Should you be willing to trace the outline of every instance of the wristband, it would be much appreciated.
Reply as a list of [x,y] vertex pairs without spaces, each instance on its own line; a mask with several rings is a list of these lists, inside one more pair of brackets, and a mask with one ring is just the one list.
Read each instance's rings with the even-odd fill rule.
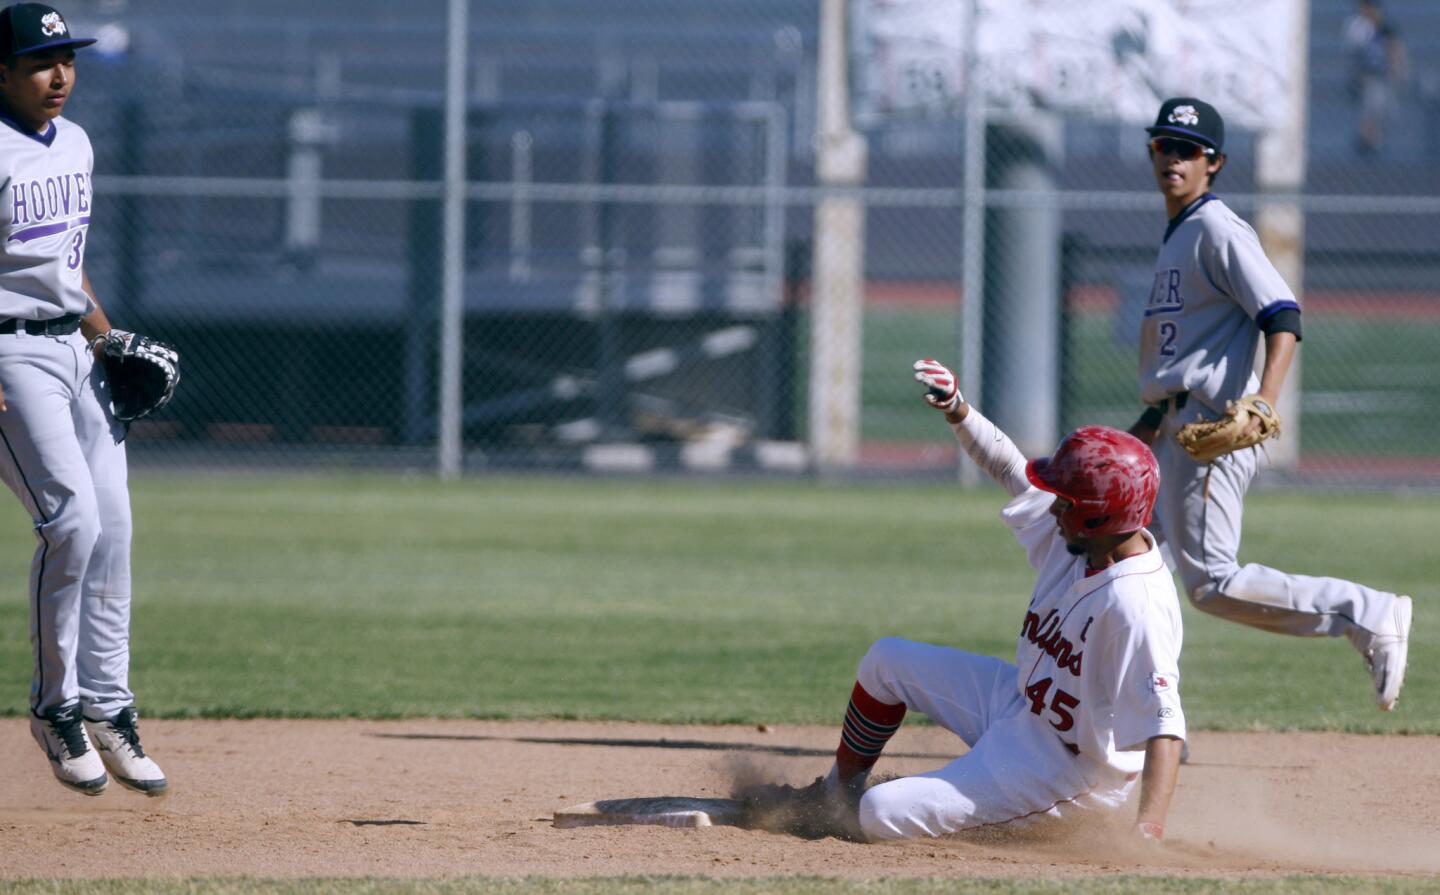
[[1136,823],[1135,828],[1136,832],[1142,840],[1159,842],[1164,840],[1164,828],[1162,824],[1158,823],[1141,821]]

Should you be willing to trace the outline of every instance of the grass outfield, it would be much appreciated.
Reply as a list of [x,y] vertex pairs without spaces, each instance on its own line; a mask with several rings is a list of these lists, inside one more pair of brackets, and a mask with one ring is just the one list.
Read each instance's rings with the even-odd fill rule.
[[[1318,314],[1307,317],[1302,359],[1302,449],[1336,455],[1429,457],[1440,437],[1440,416],[1428,410],[1440,404],[1440,321],[1435,318],[1331,317]],[[931,411],[915,399],[915,386],[908,373],[915,358],[928,355],[960,367],[958,311],[954,308],[871,305],[865,317],[861,421],[866,440],[939,441]],[[1077,313],[1064,342],[1070,364],[1061,384],[1063,431],[1088,422],[1128,427],[1141,411],[1136,390],[1135,345],[1115,338],[1116,321],[1111,313]]]
[[[837,722],[858,660],[871,641],[886,634],[933,640],[1008,658],[1033,578],[1018,547],[996,517],[1002,496],[995,489],[967,495],[954,486],[818,486],[806,483],[679,482],[477,478],[454,484],[383,477],[184,477],[142,477],[133,488],[137,530],[133,681],[142,711],[164,716],[411,716],[620,719],[669,722]],[[1440,518],[1440,497],[1263,493],[1249,501],[1245,556],[1297,571],[1343,575],[1418,597],[1409,679],[1397,713],[1375,711],[1368,679],[1348,642],[1268,636],[1199,614],[1187,607],[1182,692],[1191,726],[1208,729],[1328,729],[1382,732],[1440,733],[1440,637],[1434,637],[1434,526]],[[27,518],[14,505],[0,521],[0,713],[23,713],[30,673],[25,583],[33,541]]]
[[[115,881],[28,881],[12,884],[0,883],[0,891],[31,895],[66,895],[71,892],[116,895],[187,893],[202,895],[249,895],[253,893],[293,893],[297,895],[368,895],[372,893],[414,893],[418,895],[456,895],[530,893],[542,895],[629,895],[633,893],[663,892],[678,895],[938,895],[942,893],[981,893],[987,895],[1162,895],[1217,892],[1215,880],[1172,877],[1118,876],[1070,880],[892,879],[860,882],[800,877],[729,880],[689,877],[559,879],[547,878],[505,879],[474,877],[449,880],[345,879],[289,880],[216,879]],[[1296,876],[1271,880],[1226,880],[1222,891],[1244,895],[1307,895],[1311,893],[1432,893],[1434,880]]]

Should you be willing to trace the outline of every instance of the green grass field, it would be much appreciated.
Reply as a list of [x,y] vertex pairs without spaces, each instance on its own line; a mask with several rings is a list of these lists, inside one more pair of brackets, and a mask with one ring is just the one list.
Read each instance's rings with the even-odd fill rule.
[[[1428,410],[1440,405],[1440,323],[1436,318],[1401,319],[1317,318],[1307,321],[1300,376],[1303,387],[1301,431],[1302,450],[1363,456],[1432,456],[1440,434],[1440,417]],[[875,305],[866,310],[862,429],[865,439],[927,441],[948,439],[942,427],[938,437],[928,409],[917,401],[908,371],[915,358],[928,355],[959,366],[960,323],[957,309]],[[1065,339],[1070,371],[1062,383],[1062,431],[1090,422],[1128,428],[1141,410],[1136,393],[1135,346],[1115,340],[1115,320],[1111,314],[1091,313],[1076,315]]]
[[[198,476],[141,477],[133,487],[137,526],[133,681],[142,709],[153,716],[224,716],[570,718],[719,722],[836,723],[844,707],[857,660],[875,637],[900,634],[1008,657],[1032,582],[1022,554],[998,519],[999,490],[965,493],[956,486],[822,486],[801,482],[702,482],[477,478],[454,484],[394,477]],[[1187,611],[1182,690],[1191,726],[1209,729],[1318,729],[1440,733],[1440,642],[1424,634],[1434,625],[1432,531],[1440,517],[1440,497],[1263,493],[1251,499],[1246,553],[1290,569],[1350,576],[1417,595],[1417,636],[1400,711],[1377,713],[1359,660],[1345,641],[1280,639]],[[806,879],[310,880],[60,881],[0,883],[2,891],[41,892],[511,892],[877,893],[1158,893],[1214,890],[1203,878],[1107,876],[1081,881],[891,880],[862,883]],[[33,543],[27,519],[13,506],[0,526],[0,714],[23,713],[30,673],[24,584]],[[1228,890],[1259,893],[1420,892],[1426,881],[1298,878],[1224,882]]]
[[[394,478],[237,477],[144,477],[133,488],[137,525],[133,682],[144,711],[167,716],[411,716],[624,719],[669,722],[833,722],[843,709],[856,662],[872,640],[888,634],[931,640],[1004,657],[1010,655],[1033,578],[1018,548],[997,518],[1000,491],[966,493],[951,485],[823,487],[807,483],[673,482],[479,478],[456,484]],[[1191,725],[1208,729],[1295,728],[1440,733],[1440,641],[1428,639],[1435,564],[1431,532],[1440,518],[1440,497],[1261,493],[1250,500],[1244,554],[1290,570],[1346,576],[1417,596],[1417,636],[1401,710],[1387,716],[1374,710],[1359,659],[1344,640],[1281,639],[1187,610],[1182,692]],[[30,672],[25,582],[33,541],[26,518],[14,507],[0,537],[0,710],[23,712]]]

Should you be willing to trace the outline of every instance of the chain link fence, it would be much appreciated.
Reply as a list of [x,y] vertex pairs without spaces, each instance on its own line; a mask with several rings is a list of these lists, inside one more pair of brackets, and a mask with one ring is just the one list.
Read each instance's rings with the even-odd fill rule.
[[[826,334],[811,331],[815,205],[835,193],[815,185],[815,0],[607,4],[604,22],[588,4],[474,2],[468,139],[461,439],[465,469],[808,469],[810,374]],[[341,23],[321,3],[214,2],[202,13],[176,0],[90,1],[69,12],[73,27],[108,35],[94,55],[82,55],[79,88],[66,114],[86,127],[96,147],[96,208],[87,270],[115,322],[178,344],[186,375],[173,405],[132,429],[134,463],[263,467],[434,466],[437,448],[443,179],[444,0],[418,0],[402,10],[359,0]],[[966,313],[962,265],[965,243],[964,122],[917,122],[869,132],[866,185],[843,192],[864,207],[864,283],[857,471],[953,475],[957,460],[949,432],[919,400],[909,364],[926,355],[961,365],[965,325],[982,325],[979,405],[1032,431],[1058,433],[1091,421],[1126,427],[1138,413],[1135,352],[1139,317],[1165,222],[1138,127],[1076,118],[1057,120],[1042,138],[998,116],[986,127],[985,300]],[[1356,157],[1342,140],[1315,140],[1304,191],[1282,199],[1303,212],[1305,325],[1294,458],[1273,474],[1310,482],[1440,485],[1435,408],[1440,405],[1440,188],[1417,94],[1408,98],[1385,158]],[[1241,131],[1226,142],[1231,158],[1215,190],[1248,220],[1269,200],[1255,188],[1255,138]],[[1349,128],[1347,108],[1326,98],[1313,104],[1311,130]],[[1409,49],[1418,72],[1440,60],[1440,43],[1414,38]],[[1337,44],[1312,41],[1312,81],[1323,81]],[[1010,388],[1039,381],[1051,399],[1015,406]],[[1331,26],[1341,4],[1314,0],[1316,30]],[[1415,16],[1440,27],[1440,18],[1415,5]]]

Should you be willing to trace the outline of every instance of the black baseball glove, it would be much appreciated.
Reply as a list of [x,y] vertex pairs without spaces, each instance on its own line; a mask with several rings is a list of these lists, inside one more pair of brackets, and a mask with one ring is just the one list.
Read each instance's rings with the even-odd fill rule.
[[92,346],[98,350],[98,360],[103,363],[110,388],[114,417],[127,423],[143,417],[165,406],[172,398],[180,377],[178,353],[172,346],[145,336],[117,329],[113,329],[91,341]]

